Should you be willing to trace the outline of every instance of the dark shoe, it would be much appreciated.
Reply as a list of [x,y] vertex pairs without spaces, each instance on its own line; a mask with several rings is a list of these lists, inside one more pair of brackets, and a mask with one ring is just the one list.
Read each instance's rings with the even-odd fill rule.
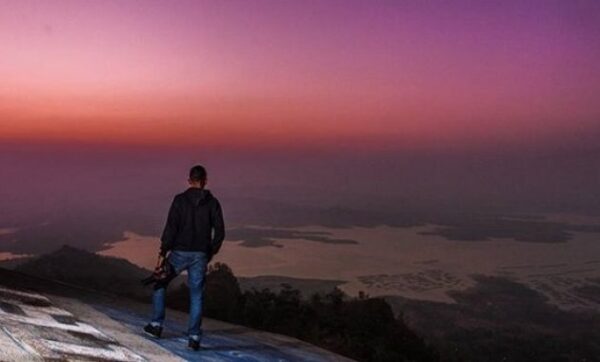
[[200,349],[200,341],[198,340],[192,339],[190,338],[188,342],[188,349],[190,349],[194,351],[199,351]]
[[155,326],[151,324],[149,324],[145,326],[143,330],[148,335],[155,338],[160,338],[161,336],[162,331],[162,327],[158,326]]

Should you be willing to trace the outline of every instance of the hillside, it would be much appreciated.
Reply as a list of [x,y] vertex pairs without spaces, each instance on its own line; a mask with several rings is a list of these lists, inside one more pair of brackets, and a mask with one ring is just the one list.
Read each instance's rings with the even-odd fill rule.
[[[204,349],[198,353],[185,349],[187,338],[183,333],[187,325],[187,314],[168,309],[168,321],[161,340],[147,338],[141,332],[142,326],[147,322],[148,306],[130,299],[117,297],[34,277],[0,268],[0,361],[109,361],[132,362],[154,361],[160,362],[201,361],[312,361],[316,362],[351,361],[343,357],[289,337],[254,330],[240,326],[205,318],[203,322],[204,333],[203,342]],[[69,256],[73,250],[67,250]]]
[[102,256],[65,245],[56,251],[25,262],[16,266],[14,270],[38,277],[59,281],[92,289],[102,292],[112,293],[137,298],[147,298],[151,292],[151,288],[143,288],[139,281],[148,276],[150,272],[131,263],[124,259]]
[[600,315],[590,310],[565,311],[550,303],[547,297],[523,284],[507,278],[495,276],[474,275],[475,285],[464,290],[448,292],[456,303],[445,303],[417,300],[396,296],[390,296],[386,298],[396,311],[401,311],[404,319],[408,326],[422,335],[435,346],[446,361],[484,360],[491,361],[597,361],[600,354]]
[[[36,257],[10,260],[0,262],[0,267],[17,271],[36,276],[65,282],[76,285],[85,286],[97,290],[140,298],[147,298],[150,294],[150,288],[143,288],[137,281],[147,277],[150,271],[131,263],[124,259],[100,255],[66,245],[53,252]],[[285,284],[299,290],[305,298],[316,293],[327,294],[345,281],[297,278],[278,276],[257,276],[253,277],[237,277],[242,291],[268,289],[278,292]],[[186,282],[186,277],[179,277],[171,284],[176,287]]]
[[237,277],[240,287],[243,291],[255,289],[257,290],[268,289],[278,292],[286,285],[291,287],[300,291],[304,297],[309,297],[314,294],[326,294],[332,291],[337,287],[346,282],[339,280],[326,280],[318,279],[296,278],[272,275],[263,275],[265,276],[247,277]]
[[[435,351],[423,342],[422,338],[406,326],[401,318],[396,318],[389,304],[380,298],[349,298],[335,287],[340,281],[314,280],[278,277],[272,276],[259,277],[243,280],[248,290],[241,290],[239,281],[227,265],[216,262],[209,270],[205,287],[204,311],[206,316],[259,330],[272,332],[296,338],[345,356],[362,361],[396,361],[403,360],[434,361],[438,359]],[[112,257],[101,256],[67,246],[65,246],[55,252],[35,258],[16,267],[17,271],[51,280],[52,279],[82,287],[91,292],[101,291],[108,296],[115,295],[126,296],[145,303],[150,303],[151,287],[142,287],[139,281],[148,275],[149,271],[138,267],[125,260]],[[187,313],[189,302],[189,293],[182,277],[169,290],[167,297],[167,307]],[[319,291],[323,294],[304,296],[294,285],[299,286],[311,292]]]

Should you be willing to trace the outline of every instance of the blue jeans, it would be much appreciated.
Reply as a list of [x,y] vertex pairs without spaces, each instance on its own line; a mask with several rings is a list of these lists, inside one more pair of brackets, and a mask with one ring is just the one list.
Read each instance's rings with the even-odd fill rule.
[[[181,251],[172,251],[168,257],[168,261],[173,267],[178,275],[186,269],[188,273],[188,285],[190,293],[190,304],[188,334],[190,338],[197,340],[201,339],[202,331],[201,327],[202,321],[203,289],[208,261],[207,255],[203,252]],[[155,289],[153,296],[153,311],[152,324],[161,327],[165,319],[165,306],[166,286],[161,288]]]

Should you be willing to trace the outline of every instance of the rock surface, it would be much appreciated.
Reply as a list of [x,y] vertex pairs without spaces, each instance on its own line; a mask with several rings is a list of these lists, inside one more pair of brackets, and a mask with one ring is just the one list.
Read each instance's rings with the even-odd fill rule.
[[17,272],[0,269],[0,361],[43,361],[48,360],[79,361],[212,361],[350,361],[345,358],[292,338],[254,330],[209,319],[204,320],[205,334],[202,343],[205,348],[199,352],[187,351],[185,331],[187,323],[187,314],[168,310],[163,338],[159,340],[148,338],[140,332],[150,312],[150,306],[121,298],[52,281],[31,277]]

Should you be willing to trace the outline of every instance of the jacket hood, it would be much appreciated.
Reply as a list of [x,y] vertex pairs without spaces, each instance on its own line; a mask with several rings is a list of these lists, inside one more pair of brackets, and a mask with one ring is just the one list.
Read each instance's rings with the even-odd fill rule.
[[194,206],[198,206],[203,205],[209,202],[213,197],[213,196],[209,190],[189,187],[184,193],[186,198],[192,202]]

